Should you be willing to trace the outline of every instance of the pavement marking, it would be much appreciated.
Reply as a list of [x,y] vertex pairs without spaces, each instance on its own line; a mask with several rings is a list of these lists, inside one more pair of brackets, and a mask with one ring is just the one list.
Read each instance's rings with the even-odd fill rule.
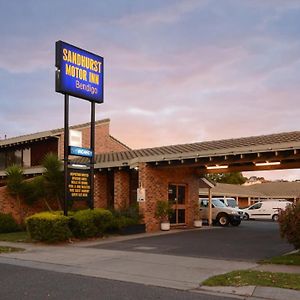
[[143,246],[136,246],[138,247],[134,247],[133,249],[138,250],[152,250],[157,249],[157,247]]

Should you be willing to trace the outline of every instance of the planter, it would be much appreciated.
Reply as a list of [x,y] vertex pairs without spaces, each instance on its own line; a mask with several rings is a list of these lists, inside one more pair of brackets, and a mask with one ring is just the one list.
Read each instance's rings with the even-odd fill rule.
[[119,232],[119,234],[124,235],[129,235],[133,234],[144,233],[146,232],[145,225],[146,224],[136,224],[132,225],[129,225],[120,229]]
[[162,222],[160,225],[162,231],[166,231],[170,230],[170,223],[168,222]]
[[198,228],[202,227],[202,220],[194,220],[194,227]]

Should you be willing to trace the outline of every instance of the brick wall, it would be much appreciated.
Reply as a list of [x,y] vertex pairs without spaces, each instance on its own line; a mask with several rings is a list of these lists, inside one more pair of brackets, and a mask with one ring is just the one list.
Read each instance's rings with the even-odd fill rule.
[[[110,136],[109,131],[109,126],[110,124],[108,120],[107,122],[100,123],[96,124],[95,131],[95,153],[116,152],[129,150],[127,147]],[[75,129],[82,132],[82,145],[85,149],[90,147],[90,127],[86,127],[84,128]],[[62,133],[59,138],[59,144],[58,149],[59,156],[62,160],[64,153],[64,133]]]
[[95,190],[94,191],[94,207],[97,208],[107,208],[107,174],[103,172],[97,172],[95,173],[94,186]]
[[140,208],[143,213],[147,232],[156,231],[160,229],[160,223],[155,217],[156,204],[158,200],[168,200],[168,184],[186,184],[186,210],[185,219],[188,227],[192,227],[194,218],[193,206],[198,200],[199,182],[199,178],[196,174],[193,168],[172,167],[168,168],[159,168],[144,164],[140,164],[139,169],[139,177],[140,185],[145,188],[146,198],[145,202],[140,203]]
[[130,196],[130,176],[128,171],[123,170],[119,170],[114,172],[114,208],[117,209],[127,208],[129,206]]
[[[5,186],[1,187],[0,188],[0,211],[3,213],[11,213],[16,220],[16,221],[20,223],[21,219],[19,205],[14,197],[10,196]],[[38,211],[42,211],[47,210],[46,206],[45,205],[42,201],[40,201],[31,206],[27,205],[24,203],[20,204],[22,205],[23,219],[37,212]]]

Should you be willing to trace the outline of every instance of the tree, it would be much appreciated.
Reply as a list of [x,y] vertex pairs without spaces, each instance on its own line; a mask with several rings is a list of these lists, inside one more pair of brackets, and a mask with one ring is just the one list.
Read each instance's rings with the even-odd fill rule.
[[46,197],[50,200],[54,199],[57,203],[60,210],[62,208],[64,193],[64,176],[62,170],[62,163],[55,154],[51,153],[50,153],[45,156],[45,157],[42,163],[43,167],[45,168],[45,172],[43,173],[44,181],[45,193]]
[[16,198],[18,206],[21,222],[25,221],[24,220],[24,214],[21,202],[21,197],[24,190],[24,186],[23,171],[21,167],[17,165],[12,165],[6,169],[5,172],[7,176],[7,188],[9,192],[12,196]]
[[247,178],[243,176],[241,172],[233,172],[231,173],[224,173],[208,174],[206,175],[207,179],[208,179],[214,182],[232,184],[242,184],[246,182]]
[[281,211],[279,215],[279,222],[280,234],[282,238],[284,238],[297,249],[300,249],[300,202],[299,202],[295,205],[289,205],[286,209]]

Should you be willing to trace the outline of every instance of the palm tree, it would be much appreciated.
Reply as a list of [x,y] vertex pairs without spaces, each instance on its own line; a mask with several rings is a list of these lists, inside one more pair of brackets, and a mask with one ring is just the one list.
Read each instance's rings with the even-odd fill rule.
[[21,196],[23,192],[24,188],[24,186],[23,171],[21,167],[17,165],[11,165],[5,170],[7,177],[7,188],[9,192],[12,196],[16,198],[18,205],[21,223],[22,222],[24,221],[24,215],[22,206],[21,201]]
[[64,195],[64,178],[62,170],[62,162],[58,159],[57,155],[53,153],[48,153],[45,157],[42,163],[43,167],[45,168],[45,172],[43,174],[44,180],[44,184],[46,196],[49,199],[55,199],[57,202],[59,209],[61,209]]

